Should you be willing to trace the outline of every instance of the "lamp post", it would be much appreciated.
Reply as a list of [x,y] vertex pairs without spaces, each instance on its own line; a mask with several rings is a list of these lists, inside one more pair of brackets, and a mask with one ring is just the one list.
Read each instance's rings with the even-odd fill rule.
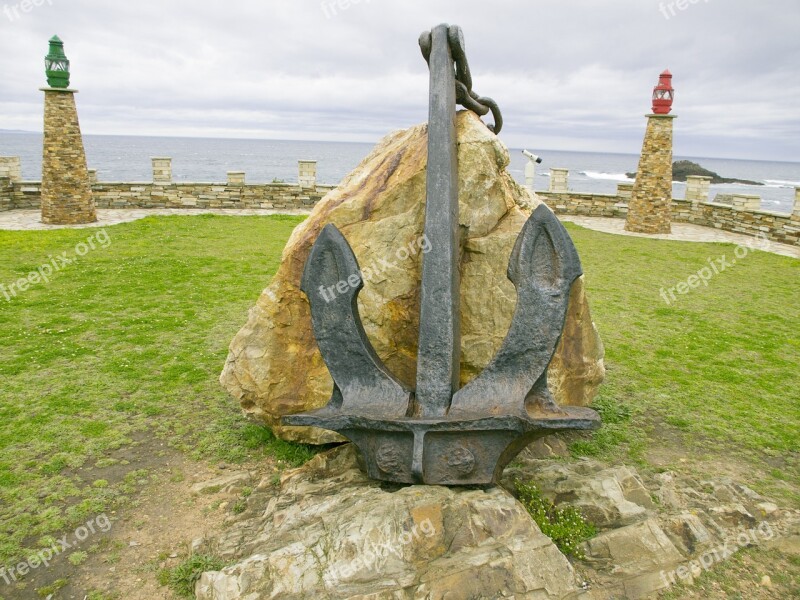
[[652,103],[652,109],[654,114],[665,115],[670,113],[674,97],[674,90],[671,83],[672,75],[669,70],[665,70],[660,75],[658,84],[653,88]]
[[670,114],[674,98],[674,90],[672,86],[672,75],[668,69],[660,74],[658,83],[652,90],[652,114],[647,115],[648,120],[636,177],[628,207],[625,229],[632,232],[654,234],[671,233],[672,169],[673,121],[676,117]]
[[65,55],[62,40],[56,35],[49,40],[49,51],[45,58],[45,68],[48,87],[41,88],[45,95],[41,201],[42,222],[49,224],[80,224],[96,222],[97,218],[75,100],[74,96],[77,90],[70,89],[70,62]]
[[69,69],[70,64],[64,52],[64,48],[63,41],[57,36],[53,36],[49,41],[49,51],[45,58],[45,65],[48,85],[53,88],[65,89],[69,87],[69,80],[70,76]]

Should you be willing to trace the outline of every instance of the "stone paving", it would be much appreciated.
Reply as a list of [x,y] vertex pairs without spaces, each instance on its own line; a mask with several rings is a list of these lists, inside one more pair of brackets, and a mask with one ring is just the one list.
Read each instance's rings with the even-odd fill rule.
[[621,219],[606,217],[593,217],[570,215],[559,215],[559,220],[572,222],[586,228],[606,233],[667,240],[695,242],[720,242],[738,244],[784,256],[800,258],[800,247],[773,242],[765,239],[758,239],[751,236],[729,232],[718,229],[683,223],[672,223],[672,234],[648,234],[629,232],[624,229],[626,219]]
[[[310,211],[286,209],[97,209],[98,222],[90,224],[65,226],[45,224],[41,222],[41,213],[37,210],[17,210],[0,212],[0,230],[45,230],[65,228],[76,228],[99,227],[134,221],[150,216],[169,215],[185,215],[212,214],[234,216],[264,216],[276,214],[309,215]],[[559,215],[559,218],[593,230],[607,233],[678,241],[701,242],[721,242],[746,245],[779,255],[800,258],[800,247],[755,239],[750,236],[684,223],[673,223],[671,234],[645,234],[629,232],[624,229],[625,219],[563,215]]]
[[311,211],[292,209],[97,209],[98,222],[94,223],[68,226],[43,224],[41,220],[41,212],[37,210],[17,210],[0,212],[0,230],[46,230],[66,228],[76,228],[101,227],[129,222],[151,216],[179,215],[188,216],[203,214],[212,214],[232,216],[264,216],[277,214],[308,215]]

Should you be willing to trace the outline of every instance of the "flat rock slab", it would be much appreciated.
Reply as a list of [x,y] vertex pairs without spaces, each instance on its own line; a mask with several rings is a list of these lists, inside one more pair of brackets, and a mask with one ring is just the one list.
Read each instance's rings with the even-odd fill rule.
[[217,550],[225,559],[247,557],[222,571],[203,574],[196,588],[197,600],[325,599],[445,598],[449,599],[488,598],[548,599],[565,598],[579,589],[572,566],[530,518],[524,508],[503,488],[477,489],[428,486],[386,487],[368,479],[357,469],[355,452],[350,447],[317,456],[306,467],[287,475],[259,518],[237,522],[218,542]]
[[324,599],[370,600],[487,599],[506,598],[527,599],[612,600],[648,598],[676,583],[685,582],[727,560],[736,550],[749,545],[775,547],[789,554],[797,554],[800,537],[800,511],[780,508],[744,485],[726,479],[699,481],[672,473],[645,475],[628,466],[612,466],[593,460],[536,460],[524,455],[506,473],[503,484],[510,490],[514,477],[537,484],[542,494],[560,505],[572,505],[597,518],[599,533],[583,545],[586,559],[569,561],[541,532],[520,503],[503,487],[492,488],[390,485],[370,480],[359,470],[355,450],[349,444],[318,455],[304,467],[285,473],[278,487],[267,477],[249,495],[245,512],[230,519],[230,526],[219,538],[194,540],[193,551],[218,556],[231,565],[221,571],[204,573],[197,586],[198,600]]

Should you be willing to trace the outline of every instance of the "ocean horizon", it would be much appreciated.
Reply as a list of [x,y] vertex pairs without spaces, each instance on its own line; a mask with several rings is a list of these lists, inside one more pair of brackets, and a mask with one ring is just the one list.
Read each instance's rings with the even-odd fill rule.
[[[147,182],[152,180],[151,157],[163,156],[172,157],[173,178],[174,182],[225,182],[227,171],[246,171],[247,182],[297,181],[297,160],[316,160],[318,183],[335,185],[365,158],[376,145],[371,143],[221,138],[206,138],[106,135],[83,135],[89,168],[97,169],[99,181]],[[762,182],[761,186],[738,184],[714,184],[709,195],[740,193],[756,195],[762,197],[762,209],[791,213],[794,202],[794,188],[800,185],[800,163],[776,161],[684,156],[676,155],[673,160],[688,159],[723,176]],[[550,167],[569,169],[569,188],[576,192],[614,194],[619,182],[633,182],[624,173],[637,171],[639,154],[606,153],[539,149],[530,145],[528,149],[540,155],[544,162],[536,166],[535,191],[547,191]],[[41,179],[42,133],[0,130],[0,156],[20,156],[23,179],[28,181]],[[518,182],[524,183],[526,159],[519,148],[509,148],[511,161],[508,170]],[[673,197],[685,197],[685,183],[673,182]]]

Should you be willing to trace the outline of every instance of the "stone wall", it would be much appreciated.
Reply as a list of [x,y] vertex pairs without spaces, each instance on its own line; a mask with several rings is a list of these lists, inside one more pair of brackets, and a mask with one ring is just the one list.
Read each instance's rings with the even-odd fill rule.
[[[99,182],[91,186],[96,206],[100,208],[186,208],[277,209],[309,209],[334,187],[318,185],[314,188],[304,189],[295,184],[274,183],[262,184],[198,183],[181,183],[159,184],[151,183]],[[41,182],[9,182],[8,178],[0,178],[0,210],[23,209],[38,209],[41,205]]]
[[[95,170],[88,170],[89,185],[96,207],[101,208],[186,208],[277,209],[309,209],[336,186],[318,185],[316,181],[316,163],[312,161],[298,161],[299,183],[246,184],[246,173],[241,171],[228,171],[226,182],[176,183],[172,181],[172,159],[168,157],[153,157],[152,162],[153,182],[98,182]],[[0,211],[19,209],[41,209],[42,183],[37,181],[20,181],[20,162],[18,157],[0,157]]]
[[0,156],[0,178],[8,178],[14,181],[21,181],[21,162],[19,157],[15,156]]
[[[800,187],[795,192],[796,198],[793,212],[788,214],[762,210],[751,199],[735,204],[727,204],[707,201],[707,197],[692,195],[696,200],[672,198],[671,211],[671,221],[676,222],[684,222],[753,236],[762,235],[772,241],[793,245],[800,245]],[[615,195],[607,194],[588,194],[571,192],[555,193],[543,191],[536,192],[557,214],[580,215],[598,217],[626,218],[629,209],[628,198],[630,184],[620,184],[619,193]]]
[[[309,209],[336,186],[316,184],[312,161],[299,161],[307,187],[290,183],[245,184],[244,172],[228,172],[228,182],[213,183],[93,182],[91,188],[98,208],[185,208]],[[800,246],[800,186],[795,191],[794,211],[790,214],[761,210],[758,197],[738,195],[728,197],[716,196],[713,202],[708,202],[709,188],[707,177],[688,177],[686,199],[672,199],[671,221],[686,222],[754,236],[763,235],[773,241]],[[557,169],[559,192],[545,191],[535,192],[558,214],[627,218],[633,183],[620,183],[616,194],[594,194],[568,191],[568,169]],[[41,205],[41,182],[18,180],[18,159],[14,157],[0,157],[0,212],[17,209],[39,209]],[[154,178],[171,179],[170,159],[154,159]]]

